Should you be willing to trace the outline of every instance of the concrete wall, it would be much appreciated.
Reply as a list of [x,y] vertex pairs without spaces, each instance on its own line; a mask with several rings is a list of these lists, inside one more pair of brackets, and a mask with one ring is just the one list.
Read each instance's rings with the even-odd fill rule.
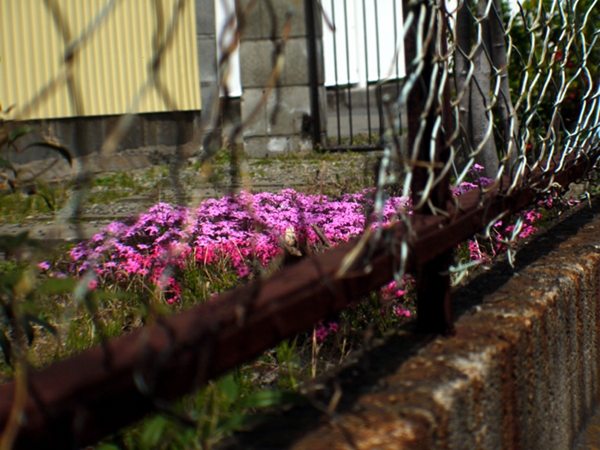
[[[243,93],[241,105],[241,121],[252,119],[243,132],[244,149],[249,156],[258,157],[279,154],[294,150],[311,149],[312,145],[309,133],[311,109],[310,100],[306,30],[303,2],[293,10],[294,3],[287,0],[272,0],[270,10],[268,2],[259,1],[249,10],[241,32],[240,62]],[[261,105],[276,59],[276,49],[280,42],[287,14],[291,14],[291,32],[284,51],[284,63],[276,87]],[[245,8],[252,2],[243,0],[240,7]],[[322,67],[319,67],[320,77],[322,81]]]
[[191,141],[200,121],[200,112],[152,113],[133,116],[131,126],[112,153],[100,153],[100,150],[110,134],[117,125],[122,116],[105,116],[25,121],[27,122],[9,122],[3,125],[9,133],[22,127],[30,127],[33,131],[19,138],[17,142],[17,148],[22,149],[31,144],[44,141],[56,143],[66,148],[74,159],[72,167],[55,151],[43,146],[33,146],[23,152],[11,150],[3,153],[0,157],[9,159],[21,173],[19,179],[26,180],[39,174],[39,178],[47,181],[76,177],[82,170],[92,173],[108,172],[142,168],[155,164],[168,163],[191,156],[199,151],[199,146],[192,145]]
[[201,91],[203,109],[208,109],[213,101],[217,92],[216,87],[218,83],[217,54],[217,49],[215,23],[215,11],[214,0],[195,0],[196,14],[197,45],[199,58]]
[[[453,303],[457,311],[456,335],[448,338],[417,335],[406,329],[359,357],[325,380],[319,380],[311,401],[320,411],[310,406],[295,409],[267,423],[254,433],[238,437],[228,448],[349,449],[571,449],[598,402],[600,383],[600,203],[596,202],[592,211],[587,207],[519,252],[515,272],[503,261],[454,295]],[[330,403],[336,391],[340,394],[339,402]],[[329,417],[322,412],[333,404]]]

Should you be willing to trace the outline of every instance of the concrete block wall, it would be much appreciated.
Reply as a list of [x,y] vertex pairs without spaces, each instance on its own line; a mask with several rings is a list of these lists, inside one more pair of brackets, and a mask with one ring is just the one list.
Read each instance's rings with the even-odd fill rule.
[[408,327],[318,382],[310,406],[296,408],[271,420],[249,435],[239,435],[223,447],[230,449],[288,448],[298,450],[417,449],[569,449],[575,446],[588,420],[598,406],[600,390],[600,204],[597,200],[592,210],[586,207],[520,250],[514,272],[505,261],[457,292],[454,299],[457,316],[455,337],[437,337],[415,334]]
[[[98,155],[100,150],[106,139],[117,125],[122,116],[96,116],[88,117],[69,118],[48,120],[35,120],[15,123],[10,121],[4,125],[9,130],[17,129],[24,126],[30,127],[33,131],[19,139],[18,143],[21,148],[30,143],[46,140],[55,141],[68,148],[73,157],[85,157],[89,155]],[[185,144],[191,141],[200,118],[200,111],[184,111],[176,114],[166,113],[150,113],[133,116],[131,126],[115,150],[118,153],[136,151],[150,155],[157,152],[164,153],[166,159],[169,152],[174,154],[173,150],[176,146]],[[10,160],[17,164],[25,164],[33,161],[46,159],[54,154],[52,150],[42,147],[32,147],[30,151],[22,153],[18,152],[11,153]]]
[[218,82],[217,49],[215,23],[215,9],[214,0],[195,0],[197,43],[199,59],[199,68],[201,88],[202,108],[206,109],[214,99]]
[[[243,131],[244,152],[253,157],[261,157],[279,154],[294,150],[311,149],[312,145],[308,127],[311,112],[307,55],[307,42],[303,2],[296,3],[285,0],[274,0],[270,2],[244,0],[240,2],[243,11],[251,4],[255,4],[248,11],[241,28],[240,58],[242,89],[241,120],[252,120]],[[280,43],[287,15],[291,15],[291,32],[284,50],[284,63],[276,87],[265,101],[261,101],[265,94],[276,59],[276,48]]]
[[199,59],[199,67],[201,91],[202,111],[201,119],[198,124],[206,134],[212,131],[216,122],[220,126],[220,120],[215,120],[215,115],[219,114],[219,70],[217,52],[217,37],[215,19],[216,14],[215,7],[215,0],[195,0],[196,23],[197,37],[197,44]]

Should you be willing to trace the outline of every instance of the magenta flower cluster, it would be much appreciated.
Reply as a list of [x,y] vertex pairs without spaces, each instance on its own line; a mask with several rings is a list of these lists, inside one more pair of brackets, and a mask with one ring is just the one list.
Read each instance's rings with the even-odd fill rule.
[[339,327],[338,323],[334,321],[330,321],[325,324],[323,320],[321,320],[315,325],[314,329],[314,333],[315,339],[319,341],[323,341],[329,334],[334,334],[338,332]]
[[[258,261],[264,266],[282,252],[282,237],[292,229],[294,239],[310,246],[316,244],[318,237],[311,225],[315,224],[332,243],[344,242],[361,233],[365,226],[365,212],[372,209],[371,192],[367,190],[361,193],[346,195],[339,199],[299,193],[289,188],[276,194],[266,192],[255,194],[243,192],[239,196],[207,200],[194,210],[159,203],[133,221],[112,223],[88,241],[79,244],[71,251],[72,265],[71,269],[80,274],[92,268],[99,279],[125,284],[136,276],[163,289],[169,304],[180,299],[181,287],[175,274],[183,269],[191,257],[196,263],[206,265],[225,260],[240,277],[249,276],[251,261]],[[399,210],[407,205],[406,197],[394,197],[387,201],[382,215],[385,223],[395,220]]]
[[[223,262],[241,278],[250,276],[255,261],[265,266],[282,253],[283,244],[290,234],[296,243],[302,243],[309,248],[320,241],[311,225],[317,226],[334,245],[361,234],[364,230],[367,211],[372,211],[374,189],[369,189],[337,199],[322,195],[309,195],[287,189],[275,194],[266,192],[254,194],[243,192],[239,195],[207,200],[194,210],[159,202],[145,214],[125,222],[113,222],[91,239],[76,246],[71,252],[72,261],[70,269],[79,275],[91,269],[96,278],[89,283],[91,290],[106,282],[128,286],[134,279],[159,288],[168,304],[181,300],[182,276],[188,264],[209,265]],[[382,300],[395,317],[410,317],[411,313],[401,304],[409,291],[407,282],[411,279],[405,277],[400,284],[391,282],[381,290]],[[383,213],[384,224],[397,220],[400,212],[411,206],[408,197],[392,197],[387,200]],[[490,248],[492,254],[505,250],[505,242],[514,231],[514,225],[499,221],[494,226],[496,241]],[[542,216],[534,210],[521,214],[524,223],[517,236],[522,239],[538,229],[532,224]],[[455,191],[455,196],[492,181],[476,175],[482,168],[476,164],[469,174],[479,183],[463,182]],[[470,260],[487,260],[491,258],[476,239],[468,242]],[[316,337],[320,340],[337,331],[338,324],[332,322],[315,326]],[[49,270],[47,263],[41,263],[40,268]]]
[[[467,241],[470,261],[488,261],[499,252],[506,251],[507,246],[506,242],[511,240],[515,231],[515,224],[504,220],[499,220],[493,226],[492,235],[493,241],[488,253],[488,249],[481,245],[476,239]],[[514,237],[518,239],[524,239],[539,230],[534,224],[542,218],[542,214],[538,211],[534,209],[529,211],[516,214],[515,217],[520,218],[522,222],[520,228]],[[476,188],[480,186],[485,187],[494,181],[478,175],[483,169],[482,165],[474,164],[473,168],[468,171],[472,178],[478,179],[478,183],[463,181],[453,192],[457,196]],[[553,206],[553,196],[544,201],[537,202],[539,207],[547,207],[549,208]],[[462,244],[458,247],[461,247],[466,244]]]

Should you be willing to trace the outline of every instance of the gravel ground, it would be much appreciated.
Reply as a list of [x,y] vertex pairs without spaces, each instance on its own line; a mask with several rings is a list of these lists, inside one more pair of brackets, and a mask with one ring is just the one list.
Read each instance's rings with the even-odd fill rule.
[[237,169],[237,183],[233,186],[230,163],[224,162],[202,170],[198,161],[190,160],[177,172],[163,165],[124,171],[126,183],[114,181],[117,173],[100,173],[96,178],[113,178],[104,185],[93,187],[78,217],[79,226],[69,222],[72,213],[68,205],[53,215],[32,215],[17,223],[11,223],[11,217],[4,217],[4,224],[0,224],[0,234],[16,234],[26,230],[30,231],[30,237],[53,241],[69,241],[89,238],[101,228],[114,220],[123,220],[129,216],[145,212],[148,208],[159,201],[176,202],[192,207],[209,198],[219,198],[234,191],[245,190],[275,192],[288,187],[314,194],[321,193],[336,196],[346,192],[354,192],[373,184],[377,152],[362,153],[346,153],[322,155],[315,154],[295,155],[278,159],[252,159],[243,161]]

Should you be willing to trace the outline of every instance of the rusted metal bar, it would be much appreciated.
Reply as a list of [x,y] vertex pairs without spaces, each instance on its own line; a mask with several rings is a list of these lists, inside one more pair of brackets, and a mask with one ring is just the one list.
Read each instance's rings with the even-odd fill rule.
[[[391,280],[399,245],[407,236],[406,224],[398,223],[384,231],[383,239],[376,243],[367,263],[359,257],[356,264],[344,277],[336,276],[342,263],[355,244],[351,242],[285,269],[273,277],[224,294],[215,300],[153,324],[30,375],[28,383],[29,396],[15,448],[68,448],[90,444],[153,411],[164,401],[172,400],[271,348],[282,340],[310,327],[319,320],[342,310],[349,304]],[[591,160],[567,161],[565,170],[553,176],[538,171],[530,175],[530,184],[504,196],[498,186],[488,192],[470,191],[448,206],[450,217],[417,214],[411,220],[416,237],[411,237],[408,270],[427,264],[479,231],[492,219],[502,213],[511,214],[536,201],[538,191],[554,183],[564,186],[582,177],[599,158],[596,152]],[[5,428],[15,397],[15,382],[0,386],[0,426]]]

